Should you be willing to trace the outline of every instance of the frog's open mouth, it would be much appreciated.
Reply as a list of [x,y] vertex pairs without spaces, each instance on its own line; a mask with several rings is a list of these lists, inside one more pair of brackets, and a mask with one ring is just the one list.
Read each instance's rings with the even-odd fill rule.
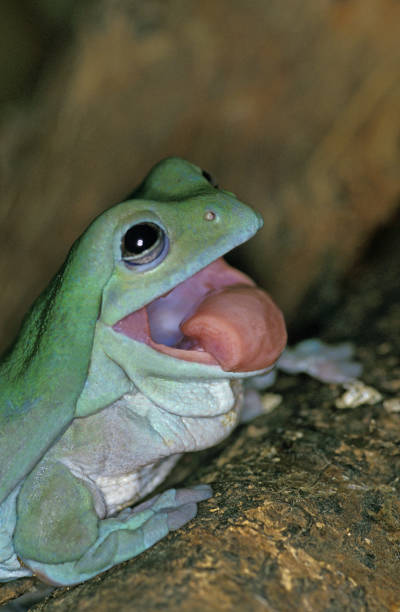
[[179,359],[211,365],[220,365],[224,371],[241,372],[261,370],[273,365],[286,345],[286,331],[283,315],[266,292],[256,287],[251,279],[219,258],[162,296],[123,318],[114,325],[112,329],[137,341],[145,343],[155,350]]

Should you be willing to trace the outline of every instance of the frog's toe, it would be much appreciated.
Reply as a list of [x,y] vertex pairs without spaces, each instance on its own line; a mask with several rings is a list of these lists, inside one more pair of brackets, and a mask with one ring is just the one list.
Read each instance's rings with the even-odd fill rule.
[[136,506],[132,509],[126,509],[120,513],[119,518],[124,518],[145,510],[151,510],[156,513],[166,510],[173,510],[190,503],[197,503],[210,498],[213,494],[210,485],[201,484],[192,487],[177,489],[170,489],[149,499]]
[[343,383],[354,379],[361,375],[362,371],[362,364],[352,360],[354,352],[354,346],[350,343],[343,343],[336,345],[329,345],[317,339],[310,339],[301,342],[294,347],[286,349],[282,355],[278,363],[278,367],[285,372],[292,374],[303,372],[323,382],[334,383]]
[[198,485],[193,487],[178,489],[175,494],[176,508],[170,508],[166,510],[167,514],[167,521],[169,530],[175,530],[184,525],[195,517],[197,513],[197,504],[202,501],[208,499],[213,495],[210,485]]
[[211,497],[212,493],[211,487],[207,485],[199,485],[180,489],[170,489],[139,506],[138,509],[151,509],[154,514],[145,528],[146,531],[152,532],[154,521],[158,521],[165,522],[169,531],[176,530],[191,520],[196,516],[198,503]]
[[192,487],[189,487],[176,490],[176,502],[179,504],[186,504],[192,502],[198,502],[203,501],[210,498],[213,494],[212,489],[209,485],[204,484],[200,484]]
[[157,497],[151,506],[151,510],[157,515],[166,517],[168,530],[175,530],[184,525],[196,516],[198,503],[211,497],[212,493],[211,487],[207,485],[199,485],[180,489],[171,489],[166,491]]
[[195,517],[197,513],[197,503],[208,499],[213,495],[210,485],[198,485],[193,487],[178,489],[175,493],[175,499],[177,506],[174,510],[174,508],[167,509],[167,521],[169,530],[175,530],[184,525]]
[[165,511],[167,515],[167,523],[169,531],[177,530],[195,517],[197,513],[197,502],[192,502],[183,505],[175,509],[169,509]]

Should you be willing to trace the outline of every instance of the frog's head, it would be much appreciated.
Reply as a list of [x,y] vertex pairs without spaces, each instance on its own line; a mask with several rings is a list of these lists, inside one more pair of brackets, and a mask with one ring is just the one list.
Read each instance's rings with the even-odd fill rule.
[[271,368],[286,344],[286,333],[282,314],[267,294],[256,287],[247,276],[226,264],[222,258],[224,254],[253,236],[262,226],[261,216],[239,201],[232,193],[217,188],[208,174],[192,164],[177,158],[170,158],[159,163],[129,199],[106,213],[112,219],[114,267],[112,274],[103,291],[100,322],[127,338],[134,344],[143,343],[166,358],[219,367],[228,372],[252,372]]

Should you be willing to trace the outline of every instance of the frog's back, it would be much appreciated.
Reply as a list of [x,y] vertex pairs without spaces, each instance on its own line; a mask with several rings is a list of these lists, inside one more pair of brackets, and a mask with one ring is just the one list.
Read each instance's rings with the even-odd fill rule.
[[111,266],[100,257],[96,261],[95,253],[91,253],[90,244],[102,232],[104,224],[100,217],[74,245],[64,265],[45,291],[38,298],[25,318],[17,340],[0,365],[0,504],[33,468],[48,449],[73,420],[76,404],[86,380],[101,296],[101,291],[111,272]]

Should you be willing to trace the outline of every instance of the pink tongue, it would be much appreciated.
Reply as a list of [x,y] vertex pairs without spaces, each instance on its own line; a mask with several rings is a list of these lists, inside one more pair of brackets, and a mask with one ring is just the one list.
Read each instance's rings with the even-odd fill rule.
[[195,340],[200,344],[202,348],[213,356],[225,371],[253,371],[266,368],[275,362],[285,347],[287,338],[285,325],[282,313],[277,307],[266,292],[248,285],[232,285],[210,295],[202,302],[195,313],[180,326],[185,336]]

